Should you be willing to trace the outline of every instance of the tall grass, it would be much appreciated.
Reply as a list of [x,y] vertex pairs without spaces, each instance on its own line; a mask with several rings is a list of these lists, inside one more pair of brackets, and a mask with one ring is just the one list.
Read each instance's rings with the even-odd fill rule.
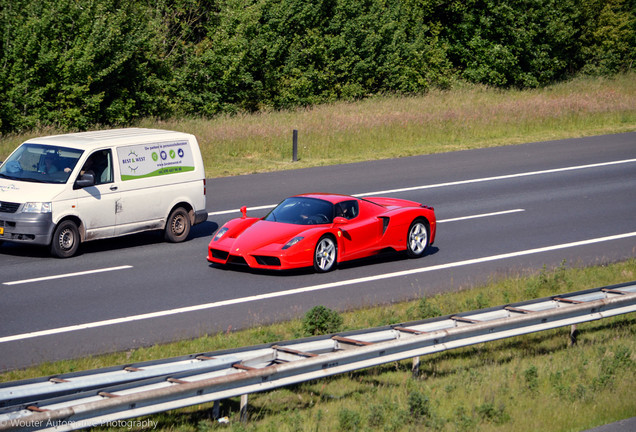
[[[569,346],[569,327],[479,345],[423,357],[418,378],[411,375],[411,361],[403,361],[267,392],[250,395],[249,422],[241,423],[239,417],[239,400],[235,398],[221,401],[221,415],[228,418],[230,424],[219,424],[212,416],[212,406],[207,404],[151,416],[161,431],[197,431],[220,430],[245,431],[338,431],[346,430],[397,431],[433,430],[438,431],[491,431],[504,430],[527,431],[545,430],[556,431],[581,430],[636,415],[636,317],[634,313],[579,325],[578,345]],[[636,279],[636,258],[624,262],[588,268],[570,268],[564,264],[555,269],[544,269],[536,275],[508,275],[485,285],[414,301],[359,310],[342,314],[346,331],[424,318],[433,312],[446,314],[629,281]],[[296,338],[302,333],[302,320],[235,332],[226,332],[193,340],[86,359],[60,362],[0,375],[0,382],[186,354],[245,346]],[[117,430],[111,427],[96,430]]]
[[[354,103],[336,103],[293,112],[274,112],[211,120],[183,120],[161,123],[161,127],[191,131],[200,138],[208,176],[219,176],[425,154],[473,148],[636,130],[636,73],[611,79],[581,79],[537,90],[517,91],[503,91],[477,86],[467,86],[449,91],[433,91],[425,95],[413,97],[378,97]],[[292,163],[292,129],[299,130],[299,162]],[[155,122],[145,121],[144,126],[156,126]]]
[[[137,126],[178,130],[196,134],[202,148],[207,176],[214,177],[386,158],[391,158],[475,148],[636,130],[636,72],[609,79],[582,78],[540,89],[502,91],[481,86],[461,85],[450,91],[432,91],[424,95],[409,97],[376,97],[353,103],[337,103],[294,111],[274,112],[209,119],[142,120]],[[3,136],[0,140],[0,157],[4,158],[14,148],[28,137],[56,132],[50,129],[19,136]],[[296,128],[299,132],[299,161],[292,164],[292,132]]]

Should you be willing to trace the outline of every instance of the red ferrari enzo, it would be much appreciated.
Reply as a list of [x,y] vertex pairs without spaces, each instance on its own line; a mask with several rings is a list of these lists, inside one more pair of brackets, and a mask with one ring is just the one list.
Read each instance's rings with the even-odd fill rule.
[[207,258],[209,262],[220,264],[240,264],[259,269],[282,270],[313,266],[318,273],[332,270],[338,263],[374,255],[386,250],[405,251],[411,257],[421,257],[435,240],[436,220],[433,208],[416,202],[399,199],[378,197],[360,198],[335,194],[312,193],[295,196],[285,199],[263,218],[246,218],[246,209],[242,208],[243,216],[228,222],[216,231],[209,245]]

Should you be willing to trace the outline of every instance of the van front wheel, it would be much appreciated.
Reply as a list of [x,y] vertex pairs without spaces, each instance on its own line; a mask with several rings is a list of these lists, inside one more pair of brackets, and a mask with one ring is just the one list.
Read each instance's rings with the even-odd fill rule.
[[72,256],[76,253],[80,243],[80,238],[79,231],[76,224],[72,220],[67,220],[60,223],[57,227],[54,232],[50,249],[52,255],[61,258],[67,258]]
[[191,221],[188,213],[184,208],[178,207],[171,212],[166,224],[164,236],[167,241],[174,243],[182,242],[188,237],[191,226]]

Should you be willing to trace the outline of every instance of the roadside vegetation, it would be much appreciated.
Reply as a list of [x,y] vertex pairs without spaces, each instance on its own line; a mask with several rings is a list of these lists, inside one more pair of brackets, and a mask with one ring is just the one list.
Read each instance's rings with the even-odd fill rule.
[[86,3],[75,0],[0,0],[0,133],[19,133],[50,126],[69,131],[128,125],[149,117],[164,119],[286,110],[342,101],[355,101],[386,94],[411,95],[454,88],[464,82],[504,89],[539,88],[580,76],[609,76],[630,71],[636,59],[636,17],[632,0],[535,0],[529,3],[515,0],[477,0],[455,1],[425,0],[249,0],[169,0],[145,1],[95,0]]
[[[548,430],[553,431],[582,430],[636,415],[636,316],[631,314],[578,325],[578,344],[569,347],[569,327],[479,345],[422,357],[419,377],[411,374],[411,361],[397,362],[249,396],[249,420],[241,424],[238,398],[221,401],[221,415],[229,422],[221,424],[212,417],[212,403],[151,416],[158,423],[157,430],[182,432],[216,430],[249,431],[403,431],[422,430],[445,431]],[[95,357],[52,363],[0,375],[2,382],[174,356],[289,340],[315,332],[317,327],[345,330],[360,329],[505,304],[578,290],[636,280],[636,258],[622,262],[583,268],[571,267],[565,264],[530,275],[524,273],[497,275],[488,284],[413,301],[335,314],[321,307],[314,308],[313,313],[293,321],[233,332],[224,332],[195,339]],[[106,431],[115,429],[95,428]]]
[[[212,119],[186,118],[171,120],[146,119],[136,122],[136,126],[177,130],[195,134],[201,145],[207,177],[215,177],[435,153],[467,149],[624,132],[636,130],[636,73],[632,72],[609,78],[582,78],[538,89],[518,90],[501,90],[481,85],[468,84],[449,90],[433,90],[421,96],[379,96],[356,102],[339,102],[291,111],[272,111],[253,114],[219,116]],[[57,129],[46,128],[32,131],[27,134],[8,134],[0,136],[0,161],[22,142],[31,137],[65,132]],[[294,129],[299,130],[298,161],[292,163],[292,133]]]

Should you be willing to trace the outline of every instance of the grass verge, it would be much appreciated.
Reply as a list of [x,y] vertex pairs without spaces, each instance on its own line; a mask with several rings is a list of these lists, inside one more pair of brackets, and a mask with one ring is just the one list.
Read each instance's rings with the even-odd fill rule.
[[[195,134],[199,140],[208,177],[215,177],[435,153],[459,150],[632,131],[636,130],[636,72],[609,78],[581,78],[540,89],[503,91],[485,87],[465,84],[448,91],[432,91],[424,95],[409,97],[376,97],[353,103],[336,103],[290,112],[274,112],[209,119],[141,120],[137,126],[177,130]],[[43,129],[20,135],[7,135],[0,137],[0,160],[4,159],[11,151],[28,138],[63,132],[52,129]],[[295,128],[299,133],[298,162],[292,162],[292,132]]]
[[[334,431],[349,430],[395,431],[428,430],[445,431],[548,430],[555,431],[582,430],[636,415],[636,315],[631,314],[578,325],[580,333],[577,346],[569,347],[569,327],[479,345],[423,357],[420,377],[411,376],[411,361],[403,361],[250,396],[250,420],[246,423],[240,423],[238,398],[221,401],[221,414],[228,417],[230,424],[220,424],[212,418],[211,403],[152,416],[161,431],[196,431],[219,430],[246,431]],[[569,268],[564,264],[555,269],[544,269],[537,275],[509,275],[482,286],[413,301],[343,313],[343,330],[359,329],[488,307],[577,290],[636,280],[636,258],[623,262],[584,268]],[[187,354],[293,339],[302,335],[302,321],[298,320],[236,332],[226,332],[171,344],[138,349],[127,352],[48,364],[26,370],[13,371],[0,375],[0,382]],[[104,431],[119,430],[115,428],[95,428]]]

